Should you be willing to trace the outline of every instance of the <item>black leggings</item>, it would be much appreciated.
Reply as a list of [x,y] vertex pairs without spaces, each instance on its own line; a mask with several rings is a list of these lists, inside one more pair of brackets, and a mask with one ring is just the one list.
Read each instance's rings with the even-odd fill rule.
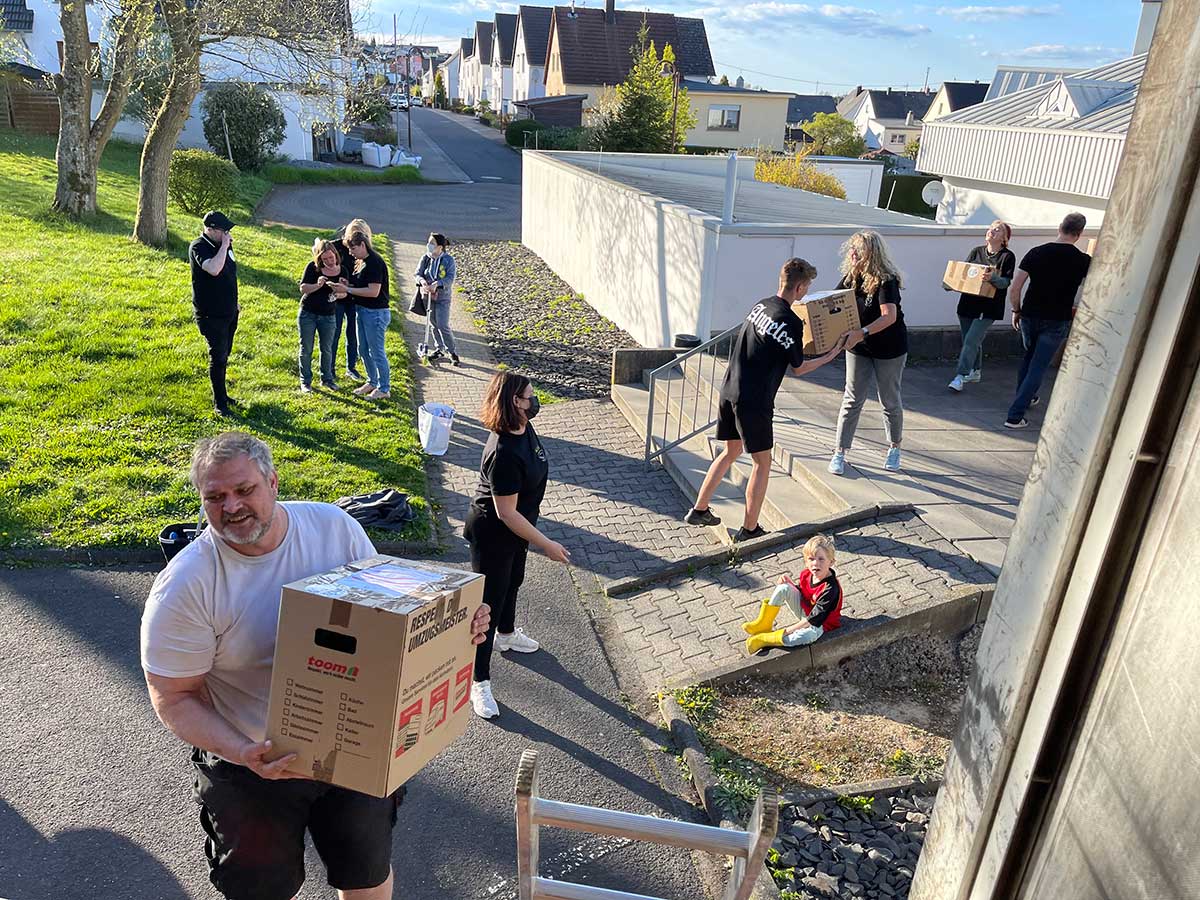
[[477,646],[473,680],[478,681],[490,680],[490,663],[496,631],[511,635],[515,626],[516,604],[517,595],[524,579],[528,547],[523,545],[515,547],[510,544],[485,539],[470,541],[470,555],[472,571],[485,575],[484,600],[491,608],[491,623],[484,642]]

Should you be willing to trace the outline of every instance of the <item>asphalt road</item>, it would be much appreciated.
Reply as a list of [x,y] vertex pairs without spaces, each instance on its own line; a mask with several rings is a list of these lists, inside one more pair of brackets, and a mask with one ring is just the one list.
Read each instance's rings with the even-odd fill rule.
[[[481,125],[469,117],[439,110],[413,108],[412,121],[430,138],[461,168],[475,181],[521,184],[521,156],[505,144],[502,133],[495,129]],[[405,126],[405,115],[401,112],[398,118],[401,135]],[[414,152],[421,153],[421,148],[417,145]]]
[[[0,887],[0,896],[12,900],[180,900],[218,897],[208,883],[201,831],[191,796],[187,749],[156,722],[146,697],[138,659],[138,624],[154,572],[63,569],[0,571],[0,722]],[[493,679],[502,715],[491,722],[473,719],[466,735],[413,779],[393,841],[399,899],[515,900],[515,831],[512,796],[517,760],[527,746],[541,750],[541,791],[551,798],[666,816],[690,816],[693,812],[660,784],[660,774],[673,784],[675,760],[656,749],[668,739],[643,725],[620,704],[615,681],[565,567],[532,556],[519,621],[545,644],[543,652],[494,662]],[[671,898],[699,898],[705,894],[686,852],[555,830],[542,830],[542,875]],[[304,900],[333,896],[310,847]]]

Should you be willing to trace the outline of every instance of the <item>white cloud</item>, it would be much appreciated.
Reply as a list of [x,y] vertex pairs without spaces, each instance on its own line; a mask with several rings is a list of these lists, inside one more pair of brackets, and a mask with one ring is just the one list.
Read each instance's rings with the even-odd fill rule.
[[1046,43],[1027,46],[1023,48],[1002,48],[985,50],[982,55],[986,57],[1007,60],[1017,59],[1050,62],[1084,63],[1097,65],[1129,55],[1125,49],[1096,45],[1070,45]]
[[754,0],[743,5],[713,6],[692,10],[691,15],[702,17],[733,31],[746,30],[743,25],[766,26],[772,31],[790,27],[813,26],[843,34],[855,36],[894,38],[898,36],[911,36],[931,32],[927,26],[892,21],[874,9],[829,4],[817,6],[780,0]]
[[1037,6],[1012,5],[1014,6],[986,6],[940,7],[935,11],[937,15],[951,18],[961,22],[991,22],[1003,20],[1057,15],[1062,11],[1059,5]]

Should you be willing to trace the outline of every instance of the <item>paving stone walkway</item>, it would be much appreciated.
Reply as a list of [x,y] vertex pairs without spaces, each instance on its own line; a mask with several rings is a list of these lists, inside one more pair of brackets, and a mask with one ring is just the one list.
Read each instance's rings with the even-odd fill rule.
[[[644,465],[642,443],[609,399],[562,402],[544,407],[535,424],[549,455],[551,475],[539,527],[570,550],[573,567],[601,582],[655,570],[663,564],[719,547],[708,529],[687,527],[681,520],[689,504],[664,469]],[[624,646],[610,650],[626,693],[643,696],[670,681],[720,666],[745,655],[740,623],[751,617],[782,573],[797,573],[803,565],[799,547],[788,547],[729,568],[716,568],[676,578],[641,593],[601,601]],[[845,613],[852,624],[883,617],[895,617],[942,601],[961,585],[990,583],[994,576],[963,554],[915,514],[893,517],[837,531],[838,569],[846,592]],[[449,558],[466,558],[460,529],[476,482],[481,453],[488,436],[477,417],[484,390],[497,365],[463,303],[455,302],[451,319],[463,367],[415,365],[415,393],[418,402],[445,402],[457,410],[449,452],[429,461],[430,496],[438,511],[438,533]],[[397,273],[413,272],[423,248],[417,244],[396,244]],[[415,347],[423,335],[424,319],[411,318],[405,323],[409,347]]]

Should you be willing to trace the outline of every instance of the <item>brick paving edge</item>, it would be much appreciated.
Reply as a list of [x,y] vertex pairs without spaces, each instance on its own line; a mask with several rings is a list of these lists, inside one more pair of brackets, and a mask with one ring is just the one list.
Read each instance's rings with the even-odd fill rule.
[[865,625],[842,634],[830,636],[810,645],[798,648],[772,650],[767,655],[752,657],[709,670],[685,679],[669,681],[663,691],[670,692],[692,685],[719,686],[757,675],[806,672],[829,667],[907,636],[929,633],[957,635],[986,619],[996,587],[995,583],[980,585],[965,585],[955,590],[947,599],[920,610],[873,625]]
[[637,592],[653,584],[681,575],[718,565],[725,565],[747,560],[760,553],[833,529],[897,514],[916,512],[911,503],[882,503],[857,507],[810,522],[799,523],[761,537],[672,562],[650,572],[609,581],[604,585],[604,593],[610,597]]

